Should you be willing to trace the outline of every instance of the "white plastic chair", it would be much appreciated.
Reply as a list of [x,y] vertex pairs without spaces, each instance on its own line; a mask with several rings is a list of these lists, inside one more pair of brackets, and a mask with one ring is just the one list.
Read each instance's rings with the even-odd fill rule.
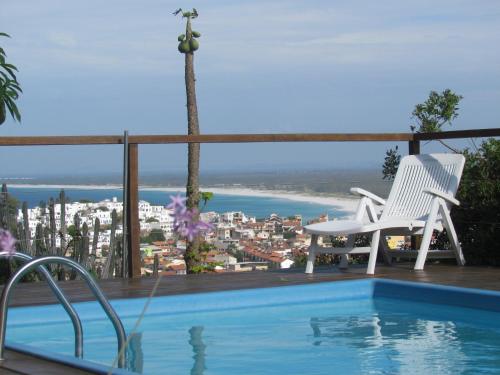
[[[454,197],[457,190],[465,162],[464,156],[460,154],[429,154],[407,156],[403,157],[400,164],[387,201],[361,188],[351,188],[351,193],[361,196],[354,220],[336,220],[304,226],[305,231],[312,235],[306,269],[306,273],[313,273],[315,257],[319,253],[341,254],[340,268],[346,268],[348,264],[348,254],[370,253],[367,270],[367,274],[374,274],[379,245],[387,264],[395,257],[416,257],[415,270],[423,270],[426,258],[456,258],[458,265],[464,265],[465,261],[450,215],[451,204],[460,205]],[[423,234],[420,250],[389,250],[384,236],[396,234],[403,235],[414,235]],[[442,231],[444,227],[451,243],[452,250],[428,250],[434,230]],[[337,248],[318,246],[318,236],[347,236],[346,247]],[[371,234],[371,246],[363,247],[355,247],[355,237],[360,234]],[[375,205],[383,206],[382,212],[378,215]]]

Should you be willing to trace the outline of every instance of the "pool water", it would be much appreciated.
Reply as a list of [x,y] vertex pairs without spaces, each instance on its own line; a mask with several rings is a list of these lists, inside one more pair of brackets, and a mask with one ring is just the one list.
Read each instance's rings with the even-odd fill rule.
[[[500,312],[487,310],[425,302],[374,295],[372,279],[362,281],[326,283],[311,285],[201,294],[156,298],[131,342],[128,355],[129,369],[142,374],[334,374],[490,374],[500,370]],[[71,324],[59,306],[10,309],[7,343],[18,343],[71,356],[74,342]],[[116,341],[111,325],[93,302],[74,305],[81,315],[84,328],[84,355],[86,360],[109,365],[116,354]],[[113,302],[128,332],[132,328],[145,299]],[[421,289],[413,292],[422,298]]]

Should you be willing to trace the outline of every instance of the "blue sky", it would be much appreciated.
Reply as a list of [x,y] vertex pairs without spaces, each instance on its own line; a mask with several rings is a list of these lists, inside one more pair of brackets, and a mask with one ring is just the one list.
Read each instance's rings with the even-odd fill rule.
[[[1,40],[11,62],[18,66],[24,94],[19,102],[23,117],[21,125],[8,120],[0,129],[0,136],[120,134],[127,128],[131,134],[184,134],[186,130],[183,56],[177,52],[177,36],[183,32],[183,21],[171,13],[180,6],[187,9],[195,5],[201,16],[194,21],[194,28],[202,33],[201,46],[195,58],[201,131],[205,133],[342,132],[399,132],[408,130],[414,105],[425,100],[431,90],[451,89],[464,96],[454,129],[498,127],[498,105],[500,97],[500,3],[496,0],[461,1],[457,0],[431,1],[321,1],[317,0],[249,1],[200,0],[196,2],[143,0],[72,1],[56,0],[3,0],[0,9],[1,31],[11,34],[12,40]],[[237,168],[279,168],[296,165],[302,167],[374,167],[381,164],[384,151],[390,145],[358,143],[332,144],[226,145],[204,146],[202,150],[202,169]],[[24,175],[41,170],[36,162],[42,160],[50,170],[88,173],[118,169],[121,161],[120,147],[106,147],[0,148],[3,175]],[[179,170],[185,166],[185,146],[142,146],[141,151],[141,168],[148,171]],[[424,151],[439,150],[437,146],[427,145]]]

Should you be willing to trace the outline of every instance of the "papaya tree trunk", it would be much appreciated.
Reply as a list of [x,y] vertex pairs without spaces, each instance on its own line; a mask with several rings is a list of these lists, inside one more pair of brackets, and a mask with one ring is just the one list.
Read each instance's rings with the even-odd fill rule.
[[[185,80],[187,103],[188,129],[188,135],[200,135],[199,126],[196,96],[194,66],[194,54],[191,50],[190,52],[185,53]],[[186,205],[189,208],[198,208],[199,202],[199,173],[200,143],[188,143],[188,172],[186,190],[186,196],[187,200]],[[199,261],[199,238],[195,238],[194,240],[187,243],[185,258],[187,272],[191,274],[193,268]],[[190,18],[188,18],[186,28],[186,39],[190,40],[192,36],[191,23]]]

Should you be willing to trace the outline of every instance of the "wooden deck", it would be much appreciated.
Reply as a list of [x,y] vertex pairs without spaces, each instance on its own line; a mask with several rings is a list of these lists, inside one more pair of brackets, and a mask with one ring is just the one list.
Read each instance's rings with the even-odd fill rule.
[[[319,267],[313,275],[305,275],[302,269],[260,272],[169,276],[162,279],[156,295],[169,295],[253,288],[282,286],[366,278],[370,277],[365,274],[366,265],[343,270],[333,267]],[[427,265],[425,271],[413,271],[410,264],[400,264],[390,267],[378,265],[376,277],[475,288],[494,290],[500,291],[500,268],[474,267],[461,267],[438,264]],[[7,358],[0,366],[0,374],[88,374],[88,373],[10,351],[7,351]],[[145,297],[149,295],[156,280],[151,278],[128,280],[105,280],[98,282],[109,299]],[[11,301],[11,306],[39,305],[56,303],[55,299],[45,283],[26,283],[18,285]],[[82,301],[93,300],[93,296],[81,280],[59,283],[70,301]]]

